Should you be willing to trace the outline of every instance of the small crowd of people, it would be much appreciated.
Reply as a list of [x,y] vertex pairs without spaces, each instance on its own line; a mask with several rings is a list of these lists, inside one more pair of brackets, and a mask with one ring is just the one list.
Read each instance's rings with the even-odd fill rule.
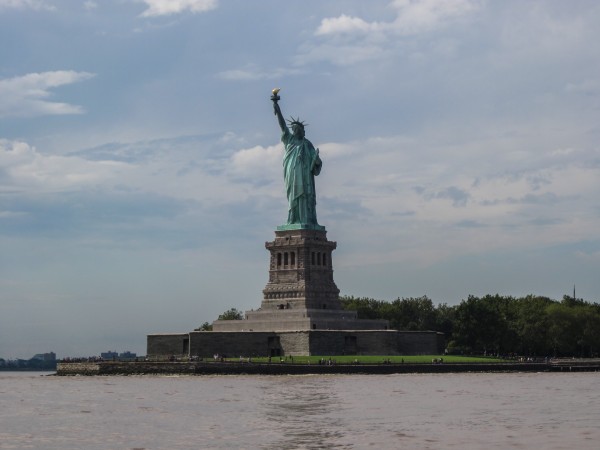
[[336,360],[335,360],[330,357],[327,360],[323,358],[322,357],[319,361],[319,365],[324,365],[331,366],[336,364]]
[[60,360],[61,363],[73,363],[92,362],[101,362],[105,359],[100,356],[91,356],[89,357],[66,357]]

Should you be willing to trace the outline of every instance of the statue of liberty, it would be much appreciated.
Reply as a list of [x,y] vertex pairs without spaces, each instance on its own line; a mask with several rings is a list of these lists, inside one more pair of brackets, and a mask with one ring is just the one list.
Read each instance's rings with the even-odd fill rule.
[[271,99],[274,105],[274,112],[277,117],[282,133],[281,139],[285,148],[283,162],[285,187],[288,201],[288,215],[287,224],[277,228],[280,229],[316,229],[321,230],[325,229],[318,224],[316,213],[316,195],[314,177],[319,175],[322,166],[322,162],[319,156],[319,152],[305,136],[305,123],[297,119],[292,118],[289,122],[292,131],[289,130],[278,103],[280,99],[278,95],[279,89],[274,89]]

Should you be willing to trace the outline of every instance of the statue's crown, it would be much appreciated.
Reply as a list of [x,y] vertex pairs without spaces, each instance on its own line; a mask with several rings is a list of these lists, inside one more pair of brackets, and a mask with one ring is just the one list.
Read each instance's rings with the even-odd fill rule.
[[288,122],[290,126],[294,126],[295,125],[300,126],[303,128],[304,128],[309,125],[307,124],[302,121],[301,121],[299,117],[295,119],[291,115],[291,120],[288,120]]

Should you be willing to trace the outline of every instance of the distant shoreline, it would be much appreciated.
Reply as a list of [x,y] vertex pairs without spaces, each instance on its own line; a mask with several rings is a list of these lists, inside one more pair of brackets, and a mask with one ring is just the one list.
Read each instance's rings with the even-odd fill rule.
[[104,375],[240,375],[248,374],[269,375],[343,374],[410,374],[458,373],[549,372],[600,372],[600,362],[596,360],[585,362],[579,360],[574,362],[546,363],[527,362],[521,363],[469,363],[417,364],[335,364],[331,365],[278,363],[204,362],[87,362],[64,362],[58,363],[56,375],[61,376],[83,375],[87,376]]

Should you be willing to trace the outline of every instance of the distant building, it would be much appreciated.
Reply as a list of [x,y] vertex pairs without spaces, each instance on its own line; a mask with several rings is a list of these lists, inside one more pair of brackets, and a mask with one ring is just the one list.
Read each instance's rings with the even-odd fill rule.
[[120,360],[135,359],[138,355],[129,351],[126,351],[119,354],[118,352],[114,351],[109,351],[107,352],[101,353],[101,355],[102,359],[107,360]]
[[56,355],[53,351],[48,353],[36,354],[30,360],[44,361],[47,362],[56,361]]
[[112,360],[117,359],[119,355],[118,354],[116,351],[109,351],[107,352],[102,352],[100,356],[105,360]]

